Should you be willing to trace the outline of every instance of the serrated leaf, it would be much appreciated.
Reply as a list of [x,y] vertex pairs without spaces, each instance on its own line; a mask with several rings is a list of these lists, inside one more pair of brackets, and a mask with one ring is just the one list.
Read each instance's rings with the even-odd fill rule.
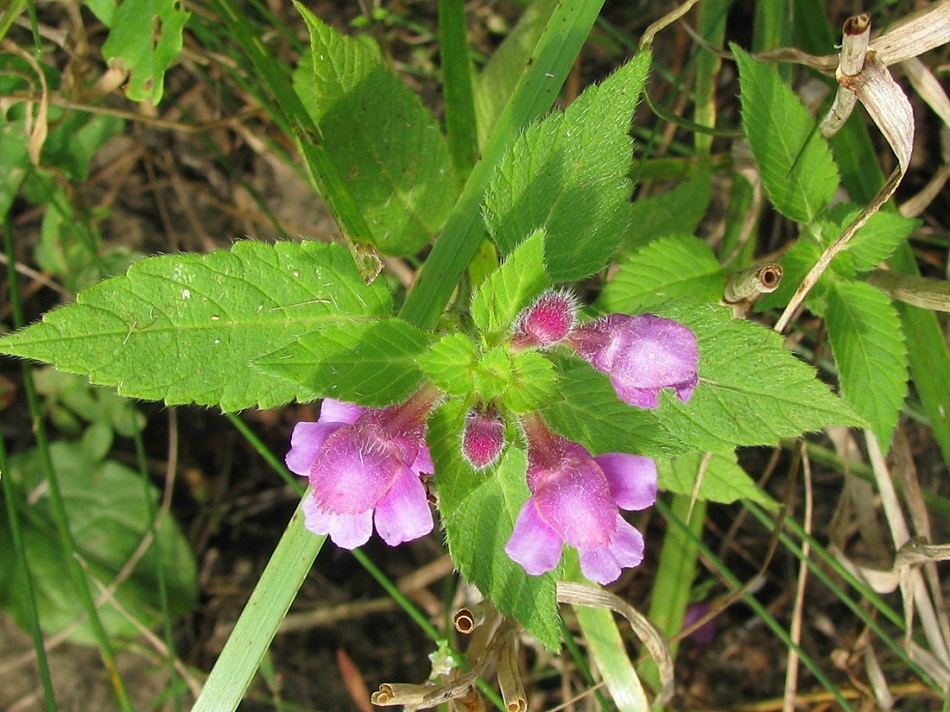
[[[696,497],[700,500],[729,504],[742,499],[753,501],[768,506],[773,506],[776,502],[762,490],[738,463],[735,453],[714,453],[709,459],[702,473],[702,480]],[[660,489],[688,496],[693,494],[697,477],[704,459],[704,453],[696,453],[665,461],[658,461],[658,483]]]
[[464,408],[460,401],[452,401],[439,408],[430,420],[428,442],[435,466],[441,514],[449,548],[454,564],[465,579],[490,598],[499,611],[516,619],[547,648],[555,651],[560,645],[560,632],[554,573],[531,577],[505,554],[504,547],[511,535],[515,520],[529,494],[525,479],[526,457],[519,448],[510,445],[500,463],[486,471],[476,473],[461,457],[460,447]]
[[390,295],[381,282],[366,286],[347,251],[341,246],[316,242],[263,244],[247,241],[236,243],[231,251],[220,251],[202,257],[194,254],[153,257],[134,264],[125,276],[110,279],[81,292],[74,304],[51,311],[39,323],[0,339],[0,353],[45,361],[67,372],[87,374],[94,384],[115,386],[120,394],[174,404],[193,402],[202,405],[216,405],[228,412],[253,406],[272,407],[310,396],[311,392],[253,367],[256,361],[304,335],[390,316]]
[[472,299],[471,306],[472,320],[486,338],[509,330],[520,310],[550,287],[550,281],[544,271],[544,230],[537,230],[513,250],[506,260],[484,281]]
[[445,336],[417,359],[417,365],[436,385],[447,393],[454,396],[466,396],[474,388],[472,372],[479,360],[479,350],[472,340],[464,334],[456,333]]
[[389,71],[367,44],[344,36],[298,5],[310,33],[312,54],[302,60],[294,79],[295,88],[323,133],[326,150],[342,176],[346,177],[350,194],[363,213],[380,251],[391,255],[410,255],[428,243],[442,226],[459,190],[447,145],[438,125],[416,94]]
[[516,353],[512,359],[512,380],[502,398],[503,405],[515,413],[521,414],[539,409],[547,405],[557,397],[557,379],[553,366],[550,361],[539,353],[534,351]]
[[309,399],[326,397],[367,406],[379,407],[403,400],[417,390],[423,375],[414,361],[426,350],[430,340],[428,335],[402,320],[393,318],[380,321],[331,326],[306,335],[282,348],[255,361],[254,366],[266,372],[280,377],[292,383],[299,393],[310,393]]
[[[879,211],[874,213],[848,243],[846,249],[835,258],[832,263],[847,260],[852,270],[859,273],[868,271],[875,268],[892,254],[899,244],[909,237],[920,224],[919,220],[905,217],[895,212]],[[830,209],[828,217],[839,226],[839,230],[834,234],[828,236],[829,242],[837,237],[853,220],[861,212],[861,207],[850,205],[840,205]]]
[[656,314],[685,323],[696,333],[699,350],[699,384],[688,403],[681,402],[667,390],[661,393],[659,409],[642,410],[617,401],[607,377],[574,359],[558,362],[562,400],[544,411],[552,426],[565,436],[579,442],[596,454],[613,451],[652,456],[672,456],[698,451],[730,452],[738,445],[775,445],[782,437],[791,437],[831,425],[860,425],[863,419],[816,378],[815,371],[782,347],[781,336],[750,322],[731,318],[731,310],[709,305],[680,304],[652,310]]
[[[142,482],[141,476],[116,462],[98,460],[79,443],[53,442],[49,451],[68,513],[70,528],[89,576],[108,586],[126,566],[149,532],[148,506],[144,497],[149,496],[157,506],[159,490]],[[40,454],[33,450],[14,456],[4,477],[9,477],[28,517],[21,519],[23,542],[30,554],[30,574],[40,618],[45,631],[52,634],[79,622],[70,639],[92,645],[95,641],[72,583],[62,575],[66,566],[44,483]],[[99,609],[100,617],[110,637],[135,638],[141,633],[128,616],[149,628],[161,621],[161,609],[158,597],[158,565],[162,566],[171,615],[191,610],[197,594],[197,567],[189,545],[174,519],[163,515],[157,525],[157,536],[132,571],[127,571],[113,594],[125,611],[120,612],[107,600]],[[0,605],[23,625],[28,626],[24,573],[18,566],[10,546],[0,547],[0,566],[5,573],[0,579]],[[9,541],[4,523],[0,520],[0,536]]]
[[130,75],[125,91],[130,100],[139,102],[148,100],[157,105],[162,99],[164,87],[164,74],[181,51],[183,43],[183,28],[190,15],[179,0],[98,0],[87,3],[101,21],[110,28],[109,36],[101,50],[111,66],[119,66],[129,71]]
[[739,68],[740,90],[743,124],[762,177],[763,184],[775,208],[784,215],[799,222],[810,222],[824,209],[831,199],[839,183],[838,171],[827,142],[816,130],[814,120],[790,87],[783,81],[773,66],[758,62],[733,43],[731,47]]
[[897,311],[887,296],[871,286],[860,282],[837,283],[830,293],[826,321],[827,330],[838,370],[842,394],[858,413],[867,418],[882,450],[887,450],[907,392],[908,365],[904,335]]
[[533,125],[515,141],[496,169],[486,193],[485,208],[486,226],[503,253],[508,254],[528,235],[541,227],[546,230],[545,265],[553,282],[582,278],[600,269],[615,251],[629,224],[631,183],[627,177],[631,156],[632,143],[628,133],[633,111],[639,98],[650,60],[650,53],[642,52],[598,86],[590,87],[563,113],[556,113]]
[[689,236],[677,236],[656,240],[633,254],[622,263],[614,278],[606,287],[601,298],[602,310],[608,312],[641,313],[656,305],[679,299],[690,299],[700,302],[718,302],[722,297],[725,282],[722,271],[714,254],[705,242]]
[[679,235],[692,235],[701,222],[706,213],[711,197],[711,180],[708,172],[701,172],[690,179],[680,183],[665,193],[637,199],[632,205],[630,227],[620,251],[625,255],[641,248],[656,239]]

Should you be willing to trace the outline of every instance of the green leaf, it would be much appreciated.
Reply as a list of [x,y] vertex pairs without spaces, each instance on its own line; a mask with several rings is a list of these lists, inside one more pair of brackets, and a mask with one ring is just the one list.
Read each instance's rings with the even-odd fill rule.
[[512,411],[520,414],[529,412],[542,408],[557,398],[558,394],[557,378],[553,366],[549,360],[536,351],[526,351],[515,354],[512,359],[512,380],[502,398],[503,404]]
[[461,333],[456,333],[445,336],[417,359],[418,367],[439,387],[452,396],[466,396],[474,389],[473,371],[479,359],[479,349],[469,337]]
[[[758,487],[754,481],[737,462],[736,454],[732,453],[714,453],[709,459],[703,472],[697,498],[701,500],[727,504],[743,499],[754,501],[769,507],[774,506],[774,500]],[[693,494],[696,482],[704,457],[704,453],[695,453],[670,460],[662,460],[658,462],[658,476],[660,489],[688,496]]]
[[497,466],[477,474],[462,458],[459,446],[465,406],[459,401],[452,401],[439,408],[430,420],[428,442],[436,469],[440,507],[449,550],[455,565],[465,579],[490,598],[499,611],[516,619],[547,648],[555,651],[560,645],[559,622],[554,572],[531,577],[505,554],[504,547],[511,535],[517,516],[530,494],[525,480],[526,458],[522,450],[510,445]]
[[814,120],[789,86],[782,80],[774,67],[758,62],[733,43],[731,47],[739,67],[742,115],[745,130],[761,173],[763,183],[775,208],[784,215],[799,222],[810,222],[823,210],[831,199],[839,183],[838,171],[826,140],[817,132]]
[[[156,488],[143,484],[141,476],[116,462],[99,460],[85,447],[76,443],[59,442],[51,444],[50,455],[61,487],[71,530],[90,577],[109,586],[124,569],[149,532],[147,495],[157,504],[160,494]],[[62,575],[66,565],[54,522],[48,495],[43,495],[40,453],[32,450],[12,458],[8,475],[23,502],[21,512],[27,514],[21,522],[24,546],[30,553],[30,569],[42,626],[50,635],[78,622],[70,637],[74,642],[95,643],[71,582]],[[189,545],[173,518],[161,514],[156,538],[113,594],[126,612],[122,614],[106,600],[98,611],[109,636],[133,639],[141,633],[127,617],[128,613],[147,629],[157,624],[161,618],[158,583],[158,565],[162,566],[172,615],[192,610],[197,594],[197,567]],[[23,626],[27,627],[24,572],[18,568],[11,546],[0,547],[0,566],[5,573],[0,579],[0,605]],[[0,531],[4,541],[10,541],[5,523],[0,519]]]
[[327,397],[368,406],[384,406],[403,400],[418,389],[423,376],[414,360],[426,350],[430,340],[425,333],[396,318],[386,320],[331,326],[306,335],[282,348],[255,361],[254,366],[269,374],[278,376],[292,383],[299,393],[310,393],[309,399]]
[[312,56],[303,59],[295,75],[294,87],[323,133],[328,156],[346,180],[351,195],[363,213],[381,252],[392,255],[411,255],[429,242],[443,225],[459,191],[447,144],[438,126],[417,95],[389,71],[367,44],[344,36],[298,5],[310,33]]
[[679,236],[656,240],[632,255],[622,263],[614,278],[604,290],[598,307],[607,312],[641,313],[656,305],[679,299],[690,299],[700,302],[717,302],[722,298],[724,283],[722,271],[715,256],[706,243],[693,237]]
[[552,426],[564,436],[577,441],[596,454],[613,451],[652,456],[670,456],[699,451],[730,452],[738,445],[775,445],[782,437],[791,437],[831,425],[861,425],[864,420],[815,377],[815,371],[782,347],[782,337],[754,323],[732,318],[730,309],[704,305],[679,304],[653,310],[656,314],[683,322],[695,332],[698,341],[700,382],[688,403],[682,403],[667,390],[661,393],[659,409],[645,410],[625,405],[614,397],[607,376],[573,360],[559,362],[561,400],[544,411]]
[[133,265],[125,276],[110,279],[81,292],[76,303],[50,312],[40,322],[0,340],[0,353],[50,362],[63,371],[86,374],[94,384],[115,386],[120,394],[174,404],[192,402],[233,411],[253,406],[272,407],[311,396],[312,388],[301,388],[252,367],[257,360],[282,348],[306,334],[389,317],[391,297],[382,282],[365,286],[346,250],[338,245],[311,242],[268,245],[246,241],[235,244],[231,251],[219,251],[203,257],[191,254],[148,258]]
[[183,44],[182,33],[190,14],[183,7],[181,0],[95,0],[87,3],[100,20],[110,28],[109,36],[101,50],[111,66],[117,66],[131,72],[125,91],[130,100],[140,102],[148,100],[157,105],[162,99],[164,87],[164,74],[180,52]]
[[886,451],[889,446],[907,390],[908,367],[905,341],[898,314],[888,297],[870,285],[858,282],[836,284],[830,294],[826,322],[829,338],[839,372],[840,387],[843,395],[856,411],[868,420],[881,448]]
[[692,235],[705,215],[711,198],[711,180],[708,172],[702,172],[688,180],[680,183],[665,193],[638,199],[633,203],[629,230],[621,250],[622,254],[628,254],[659,238],[680,235]]
[[509,330],[520,310],[528,305],[550,287],[550,282],[544,271],[544,231],[539,229],[515,248],[501,266],[486,279],[474,296],[471,303],[471,318],[485,339]]
[[631,156],[630,122],[649,66],[649,54],[641,53],[598,86],[588,88],[564,113],[556,113],[531,126],[511,146],[497,167],[488,188],[485,201],[485,216],[488,229],[504,254],[509,254],[528,235],[542,227],[546,232],[545,257],[546,269],[553,281],[566,281],[584,277],[600,269],[615,251],[629,224],[631,183],[627,177]]
[[[852,270],[859,273],[870,271],[891,256],[897,246],[907,239],[916,228],[921,224],[919,220],[905,217],[896,212],[880,211],[871,216],[866,223],[847,244],[846,249],[833,259],[832,266],[835,262],[847,260]],[[829,242],[837,237],[857,216],[862,208],[851,205],[839,205],[829,210],[829,218],[838,223],[839,229],[835,234],[829,236]]]

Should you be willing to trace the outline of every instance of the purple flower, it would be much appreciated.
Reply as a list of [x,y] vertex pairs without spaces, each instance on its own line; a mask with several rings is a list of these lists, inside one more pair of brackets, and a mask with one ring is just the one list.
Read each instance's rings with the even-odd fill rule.
[[351,549],[366,544],[374,526],[384,540],[392,546],[423,536],[433,529],[433,520],[420,474],[433,472],[432,461],[425,443],[426,417],[438,398],[438,391],[424,389],[404,403],[382,409],[366,408],[330,399],[324,400],[318,422],[299,422],[294,429],[286,462],[290,471],[309,478],[311,491],[303,503],[306,525],[313,533],[329,536],[340,547]]
[[489,409],[484,412],[474,409],[466,416],[462,439],[462,455],[470,465],[477,470],[484,469],[497,461],[505,445],[504,422],[500,416]]
[[657,487],[657,470],[653,459],[617,453],[593,457],[584,447],[551,432],[536,414],[524,420],[528,446],[527,484],[531,495],[520,512],[504,551],[531,575],[539,575],[556,567],[560,560],[564,543],[577,549],[582,572],[588,578],[604,585],[618,579],[622,568],[637,566],[643,559],[644,542],[642,535],[620,515],[619,509],[641,510],[655,503]]
[[595,368],[609,375],[613,386],[619,398],[628,404],[644,408],[657,408],[658,394],[664,388],[672,388],[682,402],[688,401],[698,383],[698,350],[695,335],[689,328],[678,322],[648,314],[633,316],[622,314],[611,314],[606,317],[583,325],[574,330],[568,339],[571,346]]
[[520,312],[515,322],[515,332],[511,343],[517,347],[523,348],[533,346],[544,348],[559,342],[568,336],[575,324],[578,305],[573,295],[565,291],[547,291],[531,305]]

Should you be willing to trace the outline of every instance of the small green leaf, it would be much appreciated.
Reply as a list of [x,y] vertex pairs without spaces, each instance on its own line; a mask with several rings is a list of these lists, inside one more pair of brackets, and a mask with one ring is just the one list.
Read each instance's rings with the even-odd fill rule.
[[548,649],[555,650],[561,645],[554,572],[538,576],[530,576],[504,553],[504,547],[511,535],[517,516],[530,494],[525,480],[526,458],[522,450],[510,445],[499,463],[485,472],[476,472],[464,461],[460,453],[461,430],[464,417],[464,406],[461,401],[452,401],[439,408],[430,420],[428,441],[436,469],[440,505],[446,537],[453,561],[465,580],[474,585],[504,614],[512,616]]
[[[848,243],[846,249],[835,258],[832,264],[842,260],[849,261],[852,270],[859,273],[871,270],[890,257],[893,252],[920,224],[919,220],[905,217],[895,212],[880,211],[874,213]],[[836,233],[828,236],[830,241],[836,238],[857,216],[862,208],[851,205],[839,205],[829,210],[829,217],[840,227]]]
[[[124,610],[120,612],[107,600],[98,611],[110,637],[131,639],[141,634],[131,618],[149,629],[158,623],[161,615],[158,594],[158,566],[162,567],[172,616],[192,609],[197,593],[197,568],[190,546],[173,518],[161,514],[156,537],[131,572],[124,569],[149,532],[147,496],[157,505],[159,490],[142,482],[140,475],[115,462],[98,460],[86,447],[77,443],[56,442],[51,445],[50,454],[69,516],[69,524],[90,577],[108,586],[124,571],[125,575],[113,594]],[[42,484],[43,470],[38,451],[32,450],[12,458],[8,473],[27,516],[21,522],[24,545],[30,554],[30,571],[41,622],[48,634],[58,632],[78,622],[70,637],[74,642],[95,643],[72,583],[62,575],[66,565],[56,532],[48,494]],[[24,572],[18,568],[11,546],[0,547],[0,567],[5,573],[0,579],[0,605],[26,628],[27,618]],[[9,541],[5,523],[0,519],[0,536]]]
[[322,131],[328,155],[346,181],[352,197],[362,211],[380,251],[392,255],[412,255],[431,240],[445,221],[459,191],[448,148],[439,127],[418,96],[389,71],[366,43],[343,36],[298,4],[310,34],[312,55],[302,59],[294,81],[296,91]]
[[799,222],[810,222],[827,206],[839,184],[839,175],[827,142],[816,130],[815,121],[789,86],[782,80],[774,67],[757,61],[735,44],[730,44],[739,68],[742,115],[744,127],[762,176],[763,183],[775,208],[784,215]]
[[281,349],[255,361],[253,366],[291,382],[301,394],[310,391],[310,398],[327,397],[362,405],[379,407],[403,400],[419,387],[423,375],[414,362],[425,350],[429,343],[427,335],[404,321],[393,318],[379,321],[332,326],[305,335]]
[[464,334],[456,333],[445,336],[417,359],[417,364],[426,376],[448,394],[459,397],[468,395],[474,388],[472,373],[479,359],[479,350],[472,340]]
[[690,299],[700,302],[717,302],[722,298],[724,283],[722,271],[714,254],[705,242],[689,236],[678,236],[656,240],[635,253],[622,263],[614,278],[604,290],[598,307],[606,312],[641,313],[656,305],[678,299]]
[[164,87],[164,74],[181,51],[183,43],[183,28],[189,17],[180,0],[97,0],[87,3],[100,20],[110,28],[109,36],[101,50],[111,66],[118,66],[131,72],[125,93],[131,100],[139,102],[148,100],[157,105],[162,99]]
[[346,250],[339,245],[311,242],[268,245],[246,241],[235,244],[231,251],[220,251],[202,257],[194,254],[153,257],[134,264],[125,276],[109,279],[78,294],[77,303],[51,311],[39,323],[0,339],[0,353],[50,362],[63,371],[86,374],[94,384],[115,386],[120,394],[174,404],[191,402],[218,406],[227,411],[255,406],[272,407],[312,396],[312,388],[301,388],[253,367],[255,362],[309,333],[389,317],[391,297],[381,281],[367,287]]
[[501,397],[507,390],[513,378],[513,367],[510,353],[506,347],[497,347],[482,354],[473,373],[474,389],[483,400],[488,401]]
[[515,248],[501,266],[484,281],[472,299],[471,308],[472,320],[485,338],[508,331],[520,310],[550,287],[550,282],[544,271],[544,231],[540,228]]
[[[738,463],[734,452],[732,453],[715,453],[710,457],[702,474],[702,480],[696,497],[701,500],[729,504],[741,499],[747,499],[770,507],[775,504],[774,500],[758,487],[754,481]],[[664,490],[688,496],[693,494],[696,482],[704,457],[704,453],[694,453],[668,461],[662,460],[658,462],[659,487]]]
[[485,216],[489,232],[504,254],[511,253],[524,238],[540,228],[546,230],[545,259],[547,272],[554,282],[582,278],[600,269],[615,251],[629,225],[631,184],[627,176],[631,159],[632,142],[628,134],[633,111],[639,98],[650,60],[649,53],[642,52],[598,86],[590,87],[563,113],[555,113],[528,128],[508,150],[492,177],[485,199]]
[[656,239],[678,235],[692,235],[705,215],[711,198],[711,180],[708,172],[701,172],[687,181],[683,181],[667,192],[638,199],[633,203],[629,230],[621,250],[624,255],[641,248]]
[[534,351],[516,353],[512,359],[512,380],[502,398],[503,404],[512,411],[520,414],[540,409],[556,399],[558,395],[557,377],[550,361],[539,353]]
[[826,321],[830,341],[838,369],[842,394],[869,423],[882,449],[887,450],[907,392],[908,365],[904,335],[897,311],[887,296],[871,286],[860,282],[837,283],[830,293]]

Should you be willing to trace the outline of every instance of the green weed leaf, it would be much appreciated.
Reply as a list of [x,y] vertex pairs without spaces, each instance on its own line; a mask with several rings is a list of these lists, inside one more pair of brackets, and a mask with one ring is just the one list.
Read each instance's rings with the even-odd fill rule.
[[108,40],[102,45],[102,53],[113,67],[117,65],[130,72],[125,94],[132,100],[139,102],[148,100],[157,105],[162,99],[164,88],[164,74],[181,51],[183,43],[183,28],[189,17],[180,0],[89,0],[86,4],[110,30]]
[[399,79],[390,73],[367,44],[341,35],[298,4],[310,33],[312,55],[302,60],[293,84],[324,135],[326,151],[346,182],[354,201],[361,209],[380,251],[392,255],[410,255],[428,243],[442,226],[459,191],[447,145],[436,122],[415,94]]
[[782,80],[774,67],[758,62],[736,45],[731,44],[739,69],[743,124],[762,177],[762,181],[775,208],[784,215],[799,222],[810,222],[827,206],[839,183],[838,171],[826,140],[817,132],[814,120],[789,86]]
[[379,321],[333,325],[305,335],[282,348],[255,361],[253,366],[293,383],[299,394],[310,393],[308,399],[328,397],[369,406],[384,406],[403,400],[417,390],[423,376],[414,360],[427,349],[430,338],[424,333],[397,317]]
[[561,400],[544,411],[552,424],[561,434],[582,444],[595,454],[614,451],[653,456],[670,456],[699,451],[730,452],[738,445],[775,445],[779,440],[834,424],[859,425],[864,420],[815,377],[815,371],[782,347],[781,336],[753,323],[731,318],[731,310],[709,305],[678,304],[652,310],[659,315],[675,319],[692,328],[698,340],[700,382],[689,402],[684,404],[667,391],[661,394],[661,406],[653,411],[630,407],[616,399],[606,376],[573,359],[559,362]]
[[[754,481],[738,463],[735,453],[714,453],[710,458],[703,473],[697,496],[699,500],[728,504],[743,499],[757,502],[766,506],[774,506],[774,502]],[[658,476],[660,489],[688,496],[693,494],[697,478],[705,453],[695,453],[667,461],[662,459],[658,463]]]
[[[113,461],[101,460],[82,443],[53,442],[49,451],[68,513],[71,530],[90,577],[107,586],[112,583],[149,532],[148,504],[144,499],[145,486],[138,474]],[[48,496],[32,497],[43,491],[40,453],[34,449],[12,458],[6,477],[10,477],[26,517],[21,522],[24,546],[29,553],[31,575],[43,628],[51,635],[76,622],[80,623],[70,636],[71,640],[94,645],[95,641],[71,581],[62,575],[66,567]],[[161,620],[157,567],[162,566],[172,616],[191,610],[197,596],[197,567],[189,545],[173,518],[162,514],[156,538],[114,594],[125,612],[121,613],[107,601],[99,610],[100,617],[111,638],[132,639],[140,635],[139,629],[127,618],[129,614],[143,626],[152,627]],[[18,566],[11,546],[0,547],[0,606],[25,628],[29,625],[24,573]],[[160,492],[148,484],[147,491],[157,508]],[[0,536],[10,541],[5,521],[0,519]]]
[[192,402],[233,411],[253,406],[272,407],[328,390],[331,384],[314,383],[302,388],[254,367],[257,361],[307,334],[389,317],[391,297],[382,282],[365,286],[347,251],[338,245],[311,242],[268,245],[246,241],[235,244],[231,251],[219,251],[203,257],[193,254],[153,257],[134,264],[125,276],[110,279],[79,293],[76,303],[48,313],[39,323],[0,339],[1,353],[49,362],[63,371],[86,374],[94,384],[115,386],[120,394],[174,404]]
[[507,254],[540,227],[546,230],[545,264],[552,281],[567,281],[584,277],[600,269],[617,248],[629,225],[631,184],[627,176],[631,159],[632,142],[628,134],[633,111],[639,98],[650,60],[649,53],[640,53],[600,85],[588,88],[565,112],[554,114],[528,128],[507,151],[490,182],[485,201],[486,225],[503,253]]
[[465,406],[459,401],[452,401],[439,408],[430,420],[428,441],[437,474],[439,498],[448,547],[455,565],[465,579],[490,598],[499,611],[516,619],[547,648],[555,651],[560,645],[559,623],[555,586],[555,572],[531,577],[504,553],[504,547],[512,532],[517,516],[530,494],[525,479],[526,457],[519,448],[510,445],[498,465],[486,471],[476,472],[465,462],[460,453],[461,432]]
[[486,338],[509,331],[520,310],[527,306],[550,286],[550,281],[544,271],[544,230],[538,230],[515,248],[501,266],[484,281],[472,299],[471,308],[472,320]]
[[461,333],[454,333],[444,337],[418,358],[417,362],[422,371],[441,389],[453,396],[466,396],[474,389],[473,371],[479,359],[479,350],[475,343],[466,335]]
[[842,394],[858,413],[868,420],[881,448],[887,451],[907,390],[907,352],[899,315],[888,297],[872,286],[859,282],[841,282],[830,291],[826,322],[830,341],[838,370]]
[[628,258],[605,289],[598,307],[606,312],[641,313],[658,304],[681,299],[690,299],[701,302],[716,302],[723,296],[724,278],[716,257],[706,243],[693,237],[679,236],[665,238],[654,241]]
[[[879,211],[871,216],[866,223],[849,242],[845,250],[835,258],[832,264],[839,261],[847,261],[852,271],[859,273],[871,270],[890,257],[893,252],[920,224],[919,220],[904,217],[895,212]],[[839,235],[857,216],[861,208],[851,205],[840,205],[829,211],[829,217],[840,227],[836,233],[827,235],[829,243]]]
[[637,199],[632,205],[631,218],[628,234],[621,248],[622,253],[627,254],[642,247],[659,238],[680,235],[692,235],[705,215],[711,198],[711,178],[708,172],[701,172],[690,179],[682,182],[665,193]]

